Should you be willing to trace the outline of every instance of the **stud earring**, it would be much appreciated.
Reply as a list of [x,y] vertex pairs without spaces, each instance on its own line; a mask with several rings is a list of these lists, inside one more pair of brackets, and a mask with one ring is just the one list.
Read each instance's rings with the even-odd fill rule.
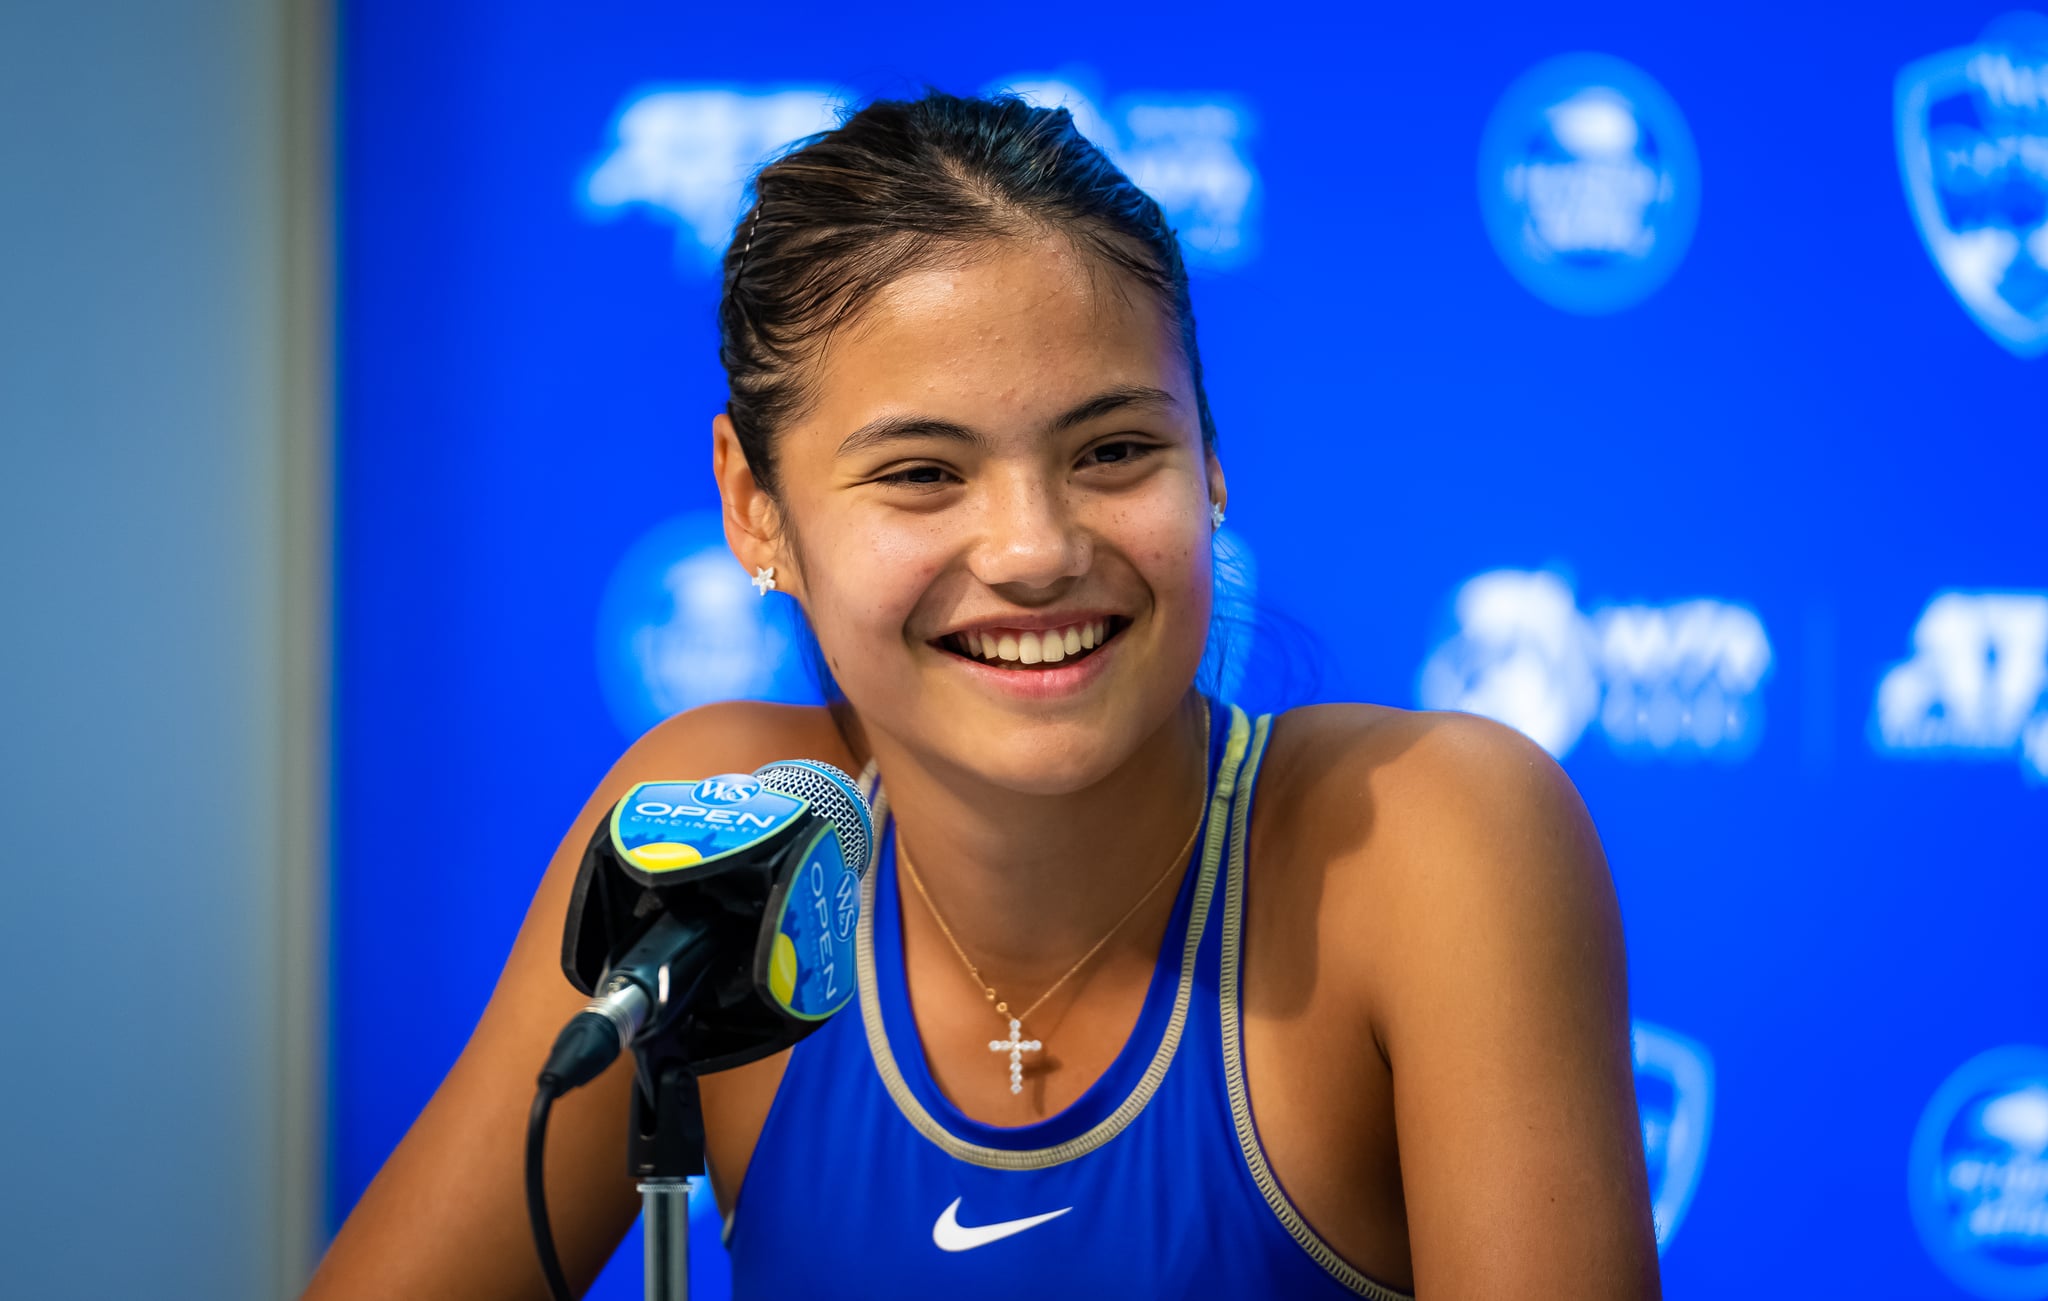
[[1212,503],[1211,511],[1212,529],[1218,529],[1223,525],[1225,518],[1224,510],[1220,503]]
[[765,596],[768,591],[777,590],[777,583],[775,577],[775,569],[772,565],[756,569],[751,580],[757,591],[757,595]]

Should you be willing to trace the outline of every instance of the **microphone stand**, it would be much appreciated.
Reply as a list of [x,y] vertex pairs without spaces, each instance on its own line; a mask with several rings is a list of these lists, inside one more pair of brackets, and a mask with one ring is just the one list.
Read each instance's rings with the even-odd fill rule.
[[697,1081],[680,1056],[652,1044],[636,1053],[639,1059],[629,1122],[629,1169],[643,1198],[645,1301],[687,1301],[689,1289],[690,1180],[703,1173],[704,1126]]

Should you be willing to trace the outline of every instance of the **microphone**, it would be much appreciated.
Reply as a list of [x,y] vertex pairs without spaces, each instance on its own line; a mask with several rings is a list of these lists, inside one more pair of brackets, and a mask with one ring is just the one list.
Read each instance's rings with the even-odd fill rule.
[[615,805],[587,847],[569,905],[562,960],[566,976],[593,1001],[564,1027],[541,1077],[562,1093],[595,1079],[619,1053],[655,1036],[665,1036],[692,1074],[740,1065],[791,1046],[843,1006],[853,991],[852,931],[858,919],[860,886],[874,852],[872,813],[852,779],[831,764],[793,759],[765,765],[753,774],[727,774],[695,781],[640,782]]
[[600,1075],[623,1051],[633,1051],[637,1068],[629,1130],[629,1169],[640,1178],[648,1218],[650,1276],[676,1274],[687,1239],[687,1176],[702,1173],[703,1130],[695,1077],[780,1052],[822,1026],[854,993],[854,932],[860,909],[860,884],[875,857],[873,816],[855,782],[836,766],[809,760],[786,760],[743,774],[639,783],[617,802],[590,839],[575,882],[565,924],[562,964],[570,983],[593,1000],[563,1028],[541,1072],[528,1120],[525,1173],[528,1214],[537,1253],[551,1296],[570,1297],[548,1219],[544,1174],[546,1129],[554,1100]]

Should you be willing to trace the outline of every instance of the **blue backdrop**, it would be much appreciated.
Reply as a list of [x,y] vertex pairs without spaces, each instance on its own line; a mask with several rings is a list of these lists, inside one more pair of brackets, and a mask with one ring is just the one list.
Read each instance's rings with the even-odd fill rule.
[[[339,1222],[462,1046],[551,849],[597,778],[633,735],[664,714],[720,695],[804,699],[812,692],[781,597],[762,605],[717,542],[706,432],[725,392],[714,349],[715,263],[752,164],[864,95],[1011,85],[1063,103],[1168,207],[1189,246],[1211,394],[1231,482],[1230,591],[1309,630],[1249,644],[1248,706],[1337,698],[1478,710],[1514,723],[1562,758],[1600,824],[1628,924],[1640,1089],[1670,1295],[2048,1298],[2048,698],[2048,16],[1970,0],[1912,6],[1507,4],[1350,17],[1204,6],[1099,8],[1083,23],[973,6],[870,10],[360,0],[344,18],[339,668],[332,1213]],[[454,849],[427,833],[447,800],[489,801],[492,835]],[[637,1256],[622,1251],[604,1294],[637,1294]],[[716,1247],[700,1242],[701,1296],[718,1292]]]

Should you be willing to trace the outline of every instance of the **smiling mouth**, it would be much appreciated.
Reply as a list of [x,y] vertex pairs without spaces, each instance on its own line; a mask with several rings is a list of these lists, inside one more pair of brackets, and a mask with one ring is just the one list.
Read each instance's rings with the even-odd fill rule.
[[1037,630],[986,628],[943,635],[930,644],[951,654],[997,668],[1020,671],[1033,671],[1056,667],[1090,656],[1129,625],[1129,620],[1118,615],[1101,619],[1082,621],[1065,627]]

